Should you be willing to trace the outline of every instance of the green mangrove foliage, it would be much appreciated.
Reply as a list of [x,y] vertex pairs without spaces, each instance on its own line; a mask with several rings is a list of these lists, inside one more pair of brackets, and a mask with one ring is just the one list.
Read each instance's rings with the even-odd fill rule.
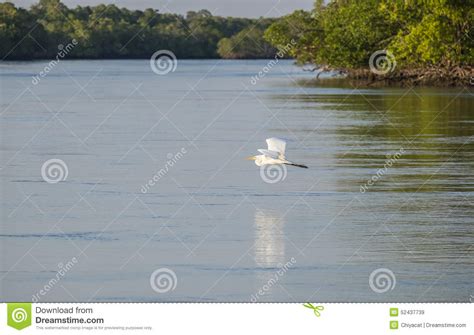
[[207,10],[189,11],[186,16],[161,13],[153,9],[147,9],[143,11],[120,8],[114,5],[80,6],[70,9],[59,0],[41,0],[28,10],[20,8],[9,2],[0,3],[0,55],[2,59],[24,59],[55,58],[59,47],[77,40],[77,45],[67,54],[67,58],[148,58],[158,49],[167,49],[173,51],[178,58],[215,58],[219,57],[246,58],[266,58],[275,50],[262,39],[263,31],[276,20],[223,17],[214,16]]
[[264,34],[265,39],[275,46],[285,45],[293,38],[297,43],[291,54],[300,63],[316,64],[325,69],[339,69],[348,70],[366,67],[372,54],[378,50],[386,50],[393,54],[399,68],[462,67],[471,67],[474,59],[474,37],[473,33],[474,11],[474,0],[337,0],[329,1],[317,0],[312,11],[297,11],[280,19],[269,27]]
[[259,55],[259,58],[273,58],[277,52],[277,50],[264,40],[263,36],[264,30],[260,28],[252,26],[241,31],[237,34],[229,38],[224,38],[219,41],[218,46],[218,52],[221,57],[225,58],[236,59],[255,58],[255,55]]

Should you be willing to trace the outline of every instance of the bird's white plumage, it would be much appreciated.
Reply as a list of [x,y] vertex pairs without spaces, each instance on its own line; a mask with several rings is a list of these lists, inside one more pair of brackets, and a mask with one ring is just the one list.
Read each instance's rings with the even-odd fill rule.
[[266,139],[268,150],[277,152],[281,155],[283,156],[285,155],[286,145],[286,141],[282,139],[274,137]]
[[273,151],[265,149],[258,149],[258,151],[264,155],[275,159],[279,158],[280,153],[276,151]]
[[292,165],[300,167],[307,168],[307,166],[300,164],[296,164],[292,162],[287,160],[285,156],[286,146],[286,141],[279,138],[274,137],[266,139],[268,149],[257,149],[263,155],[252,156],[247,159],[255,160],[256,166],[285,164]]

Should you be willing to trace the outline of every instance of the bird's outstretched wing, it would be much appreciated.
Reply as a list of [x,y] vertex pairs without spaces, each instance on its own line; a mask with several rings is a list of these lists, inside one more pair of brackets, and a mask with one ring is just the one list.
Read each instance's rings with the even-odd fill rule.
[[268,146],[268,150],[271,151],[278,152],[280,155],[285,156],[286,145],[286,141],[282,139],[274,137],[266,139],[266,141]]
[[266,156],[274,159],[278,159],[280,155],[279,152],[275,151],[273,151],[265,149],[258,149],[259,152]]

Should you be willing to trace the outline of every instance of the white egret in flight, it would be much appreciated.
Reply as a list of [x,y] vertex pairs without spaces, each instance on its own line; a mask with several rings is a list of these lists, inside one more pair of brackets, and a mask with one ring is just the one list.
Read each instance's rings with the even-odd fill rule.
[[251,156],[246,159],[250,160],[254,160],[257,166],[285,164],[303,168],[309,168],[305,165],[297,164],[287,160],[285,156],[286,141],[279,138],[274,137],[266,139],[268,149],[257,149],[263,155]]

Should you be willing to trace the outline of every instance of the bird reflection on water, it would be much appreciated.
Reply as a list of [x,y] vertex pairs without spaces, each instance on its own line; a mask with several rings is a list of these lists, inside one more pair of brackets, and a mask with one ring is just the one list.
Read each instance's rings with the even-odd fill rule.
[[286,260],[285,256],[284,219],[280,214],[275,211],[257,209],[255,213],[255,249],[255,261],[259,267],[270,268],[281,266]]

